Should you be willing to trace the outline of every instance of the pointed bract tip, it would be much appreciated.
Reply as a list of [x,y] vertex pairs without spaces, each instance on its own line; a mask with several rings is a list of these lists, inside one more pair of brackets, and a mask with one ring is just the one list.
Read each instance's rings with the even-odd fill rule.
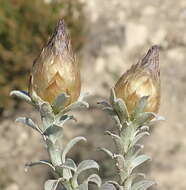
[[58,23],[57,22],[56,31],[58,35],[64,35],[65,33],[66,28],[64,19],[60,19]]
[[72,49],[70,37],[68,33],[67,28],[63,19],[60,19],[56,25],[55,29],[47,44],[44,47],[42,51],[38,57],[35,61],[31,74],[29,93],[32,96],[34,96],[34,93],[38,95],[43,100],[53,104],[55,100],[60,94],[64,93],[70,96],[69,100],[65,106],[67,106],[75,101],[79,98],[81,87],[80,73],[78,63],[75,58]]
[[159,70],[159,46],[157,45],[152,46],[150,49],[149,49],[147,53],[141,61],[141,65],[143,68],[143,66],[148,68],[152,71],[154,72],[158,72]]

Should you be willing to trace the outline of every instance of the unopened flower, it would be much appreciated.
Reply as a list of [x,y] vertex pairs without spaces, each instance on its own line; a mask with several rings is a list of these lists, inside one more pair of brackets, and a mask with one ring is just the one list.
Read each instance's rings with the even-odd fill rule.
[[52,36],[38,57],[35,61],[32,68],[30,81],[29,92],[31,96],[35,93],[42,99],[52,104],[58,95],[65,93],[69,96],[69,100],[67,105],[72,103],[76,101],[80,94],[81,83],[80,78],[80,73],[77,60],[76,60],[72,51],[71,42],[65,28],[64,20],[60,20],[56,27],[56,28]]
[[156,46],[152,46],[147,53],[146,56],[135,65],[133,65],[126,73],[125,72],[117,82],[114,88],[116,95],[117,98],[119,98],[123,99],[126,104],[129,114],[131,114],[135,107],[137,103],[142,97],[147,96],[148,96],[147,103],[147,105],[145,109],[146,112],[152,112],[157,113],[159,109],[160,101],[160,80],[159,59],[159,48]]

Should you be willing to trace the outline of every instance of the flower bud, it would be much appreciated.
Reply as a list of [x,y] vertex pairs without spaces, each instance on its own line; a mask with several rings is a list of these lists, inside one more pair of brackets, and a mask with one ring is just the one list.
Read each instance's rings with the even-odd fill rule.
[[72,51],[71,42],[65,28],[64,20],[60,20],[56,27],[56,28],[52,36],[44,47],[39,55],[34,62],[33,67],[31,73],[29,89],[29,93],[31,96],[35,93],[42,99],[52,104],[58,95],[65,93],[69,96],[69,100],[66,105],[68,105],[76,101],[80,94],[81,83],[80,78],[80,73],[77,60],[75,58]]
[[147,103],[146,107],[144,111],[147,112],[152,112],[157,113],[159,109],[160,101],[160,80],[159,59],[159,48],[156,46],[152,46],[149,50],[145,57],[137,63],[138,64],[132,66],[127,72],[123,74],[116,84],[114,88],[116,95],[117,98],[119,98],[123,99],[126,104],[129,114],[130,116],[137,103],[142,97],[147,96],[148,96]]

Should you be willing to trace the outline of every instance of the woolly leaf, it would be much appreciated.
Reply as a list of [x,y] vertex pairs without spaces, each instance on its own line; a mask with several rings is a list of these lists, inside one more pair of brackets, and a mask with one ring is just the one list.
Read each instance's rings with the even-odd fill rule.
[[109,131],[106,131],[107,134],[111,136],[115,143],[117,150],[118,148],[118,153],[121,154],[123,154],[123,143],[121,139],[118,135],[114,134]]
[[138,127],[142,125],[143,125],[151,120],[154,116],[154,114],[150,112],[144,112],[139,114],[134,118],[134,122],[136,125]]
[[95,183],[98,187],[100,187],[102,182],[100,177],[96,174],[93,174],[91,175],[84,181],[83,182],[79,187],[81,188],[79,189],[88,189],[88,186],[89,182]]
[[142,180],[138,182],[137,182],[132,185],[132,190],[145,190],[152,186],[152,185],[157,184],[153,181],[147,180]]
[[99,188],[101,185],[102,181],[100,177],[96,174],[93,174],[89,176],[87,180],[88,184],[90,182],[95,183]]
[[83,161],[78,165],[77,170],[75,174],[77,176],[82,172],[89,169],[99,169],[99,165],[93,160],[85,160]]
[[156,114],[152,112],[148,112],[146,113],[151,113],[154,117],[152,121],[151,119],[151,122],[164,121],[165,121],[165,118],[162,116]]
[[112,105],[114,105],[115,100],[116,102],[116,97],[115,92],[113,87],[111,90],[110,99],[111,106]]
[[77,167],[74,161],[73,160],[68,158],[65,162],[65,163],[60,166],[60,167],[69,169],[75,172],[77,169]]
[[122,125],[120,121],[118,116],[116,114],[112,116],[114,117],[113,118],[115,122],[116,126],[119,132],[122,128]]
[[124,152],[127,153],[129,148],[130,148],[130,145],[135,137],[135,130],[133,126],[129,126],[125,128],[122,128],[121,134],[121,138],[123,142],[123,144]]
[[150,159],[152,158],[146,155],[141,155],[137,157],[132,160],[131,161],[131,169],[133,169],[140,165],[141,164],[148,160],[152,160]]
[[117,190],[123,190],[123,187],[119,185],[116,181],[110,180],[105,183],[110,183],[114,185],[115,186]]
[[10,96],[13,96],[23,100],[31,104],[32,104],[32,101],[30,97],[27,92],[23,91],[14,90],[10,92]]
[[47,190],[56,190],[58,186],[59,180],[47,180],[44,185],[44,189]]
[[44,129],[46,129],[53,124],[54,120],[54,115],[51,107],[49,103],[47,102],[45,102],[41,104],[40,108],[40,112],[43,124]]
[[14,121],[19,122],[20,122],[27,125],[28,126],[36,130],[40,133],[42,133],[41,129],[36,125],[38,124],[35,124],[31,118],[24,117],[20,117],[18,118]]
[[63,171],[63,178],[69,181],[72,177],[72,173],[70,169],[68,169],[64,168]]
[[80,137],[76,137],[69,142],[66,146],[63,152],[62,153],[62,159],[63,163],[65,163],[66,157],[67,154],[74,145],[80,141],[83,141],[81,140],[86,141],[86,138],[84,137],[78,136]]
[[116,111],[118,115],[121,122],[124,123],[126,121],[128,121],[129,117],[129,115],[126,105],[123,100],[119,98],[118,100],[117,98],[113,105],[114,110]]
[[98,149],[104,152],[110,157],[113,159],[113,153],[109,150],[105,148],[100,148]]
[[[99,165],[93,160],[85,160],[81,162],[78,166],[76,172],[75,172],[73,177],[72,180],[72,184],[76,184],[77,183],[77,179],[79,175],[80,174],[84,171],[90,169],[99,169]],[[88,187],[88,181],[90,180],[89,177],[87,181],[86,179],[82,185],[82,188]]]
[[54,145],[57,140],[62,138],[63,134],[63,128],[57,125],[54,124],[52,125],[45,130],[43,134],[49,137],[50,139],[53,143]]
[[135,174],[131,174],[126,180],[124,184],[124,190],[131,190],[132,184],[134,179],[138,177],[139,177],[139,176],[144,178],[146,176],[142,173],[133,173]]
[[55,120],[55,124],[60,126],[63,127],[63,126],[67,121],[72,120],[76,121],[75,117],[71,115],[65,115],[67,114],[64,115],[61,111],[60,113],[56,115]]
[[67,158],[66,162],[67,160],[66,164],[63,164],[55,166],[55,170],[57,174],[58,173],[61,177],[62,175],[64,179],[68,181],[72,178],[72,170],[74,170],[73,166],[74,168],[74,166],[69,164],[68,160],[69,161]]
[[58,96],[57,97],[54,102],[52,106],[54,110],[58,112],[59,111],[63,109],[64,109],[64,107],[66,103],[69,99],[70,97],[67,95],[63,93]]
[[103,190],[117,190],[117,189],[114,184],[107,182],[103,184],[100,189]]
[[58,166],[62,164],[61,155],[61,150],[54,144],[53,143],[50,139],[47,138],[46,140],[47,146],[49,153],[49,154],[51,158],[52,163],[54,166]]
[[133,113],[132,114],[132,118],[136,118],[138,114],[142,113],[143,111],[144,113],[144,110],[148,102],[147,103],[148,99],[148,96],[143,96],[139,101],[134,109]]
[[51,164],[51,162],[44,160],[40,160],[38,161],[32,162],[25,164],[25,168],[26,172],[29,166],[30,167],[38,165],[46,165],[53,169],[54,170],[55,170],[54,166]]
[[142,132],[140,133],[136,136],[135,137],[133,141],[132,142],[131,146],[135,145],[140,139],[146,135],[150,136],[148,135],[151,135],[147,132]]
[[138,154],[139,156],[139,152],[140,153],[142,148],[143,148],[142,144],[141,146],[135,146],[131,147],[127,153],[125,158],[129,160],[130,159],[134,159]]
[[88,186],[87,183],[82,183],[84,184],[80,184],[78,188],[80,190],[88,190]]
[[115,153],[114,157],[116,160],[116,165],[118,169],[120,177],[122,182],[124,182],[126,179],[130,174],[130,169],[128,161],[126,161],[123,155],[120,154],[116,155]]
[[82,108],[89,108],[89,104],[87,102],[83,101],[78,101],[74,103],[73,103],[65,108],[62,112],[63,112],[63,114],[68,112],[74,110]]
[[83,161],[79,164],[75,173],[73,177],[73,181],[77,181],[78,175],[84,171],[90,169],[99,169],[99,165],[93,160],[85,160]]

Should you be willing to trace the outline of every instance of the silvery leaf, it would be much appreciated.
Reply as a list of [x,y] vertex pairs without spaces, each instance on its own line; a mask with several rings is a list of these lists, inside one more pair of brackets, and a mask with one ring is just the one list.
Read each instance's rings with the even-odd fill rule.
[[73,177],[73,181],[76,181],[79,174],[86,170],[91,169],[99,169],[99,165],[93,160],[85,160],[83,161],[79,164],[75,173]]
[[115,187],[116,186],[110,183],[107,182],[105,183],[101,186],[100,190],[117,190],[117,188]]
[[125,163],[125,159],[123,155],[119,154],[114,154],[114,158],[118,160],[119,160],[119,162]]
[[14,90],[10,92],[10,96],[14,96],[23,100],[31,104],[32,104],[32,101],[30,97],[27,92],[23,91]]
[[123,148],[125,153],[127,153],[128,150],[130,145],[133,140],[135,136],[135,129],[131,126],[129,125],[128,127],[124,128],[122,128],[120,135],[121,133],[121,138],[123,142]]
[[138,147],[140,146],[134,146],[130,148],[127,153],[125,158],[128,159],[134,159],[138,154],[139,156],[139,152],[140,153],[142,148],[144,147],[142,146]]
[[63,114],[68,112],[74,110],[82,108],[89,108],[89,104],[87,102],[83,101],[78,101],[74,103],[73,103],[68,106],[62,111],[63,113]]
[[122,186],[121,186],[115,181],[110,180],[105,183],[108,183],[113,184],[117,190],[124,190]]
[[153,116],[154,118],[154,113],[148,112],[144,112],[140,114],[137,114],[139,115],[135,117],[134,122],[136,125],[138,127],[145,124],[145,123],[149,122],[152,118]]
[[143,96],[139,101],[134,109],[133,113],[132,114],[132,118],[134,118],[139,114],[143,112],[144,112],[144,110],[147,104],[148,98],[148,96]]
[[85,160],[83,161],[79,164],[77,168],[76,175],[78,175],[82,172],[89,169],[94,169],[92,168],[97,169],[99,169],[99,167],[98,163],[93,160]]
[[65,163],[66,157],[67,154],[74,145],[80,141],[83,141],[81,140],[86,141],[86,138],[84,137],[78,136],[80,137],[76,137],[69,142],[65,147],[64,152],[63,150],[61,157],[62,155],[62,159],[63,163]]
[[44,185],[44,189],[47,190],[56,190],[58,186],[59,182],[59,180],[47,180]]
[[41,129],[37,126],[38,125],[34,123],[31,118],[24,117],[20,117],[18,118],[14,121],[19,122],[20,122],[27,125],[28,126],[36,130],[40,133],[42,133]]
[[121,130],[123,126],[122,125],[120,121],[118,116],[117,115],[113,115],[113,118],[115,122],[116,126],[119,132]]
[[124,123],[122,122],[128,121],[129,117],[129,114],[126,106],[123,100],[119,98],[120,99],[116,99],[116,101],[115,101],[113,106],[115,111],[116,111],[119,117],[121,122]]
[[52,163],[54,166],[58,166],[62,164],[61,155],[61,150],[54,144],[53,143],[50,139],[47,138],[46,141],[49,153]]
[[116,97],[115,92],[113,87],[111,90],[110,99],[111,106],[112,105],[114,105],[115,100],[116,102]]
[[100,187],[102,183],[102,181],[100,177],[96,174],[93,174],[89,176],[87,180],[88,183],[91,182],[95,183],[98,187]]
[[152,112],[148,112],[146,113],[151,113],[154,117],[151,121],[151,122],[164,121],[165,121],[165,118],[162,116],[156,114]]
[[135,145],[142,137],[146,135],[148,136],[151,134],[148,132],[142,132],[140,133],[136,136],[135,137],[133,141],[132,142],[131,146]]
[[123,143],[120,137],[120,136],[117,135],[110,132],[111,131],[106,131],[107,134],[111,136],[115,143],[117,150],[118,148],[118,153],[121,154],[123,154]]
[[145,175],[142,173],[133,173],[135,174],[131,174],[125,181],[124,186],[124,190],[131,190],[132,184],[133,184],[133,180],[138,177],[143,177],[144,179]]
[[64,179],[68,181],[72,178],[72,175],[71,168],[68,167],[70,166],[64,166],[64,168],[62,164],[60,165],[56,165],[55,168],[56,173],[59,173],[57,174],[63,177],[63,179]]
[[149,126],[141,126],[139,130],[140,131],[149,131],[150,127],[149,129]]
[[65,115],[67,114],[63,115],[65,114],[61,115],[61,113],[60,113],[56,115],[55,119],[55,123],[56,125],[60,125],[62,128],[63,126],[67,121],[72,120],[77,121],[75,117],[71,115]]
[[58,96],[57,97],[54,102],[52,106],[55,111],[59,111],[63,109],[64,109],[64,107],[69,98],[69,96],[63,93]]
[[43,123],[43,125],[44,129],[48,128],[54,121],[54,115],[51,107],[49,103],[45,102],[41,104],[40,108],[40,112]]
[[129,175],[130,175],[131,171],[130,172],[129,162],[126,160],[125,159],[123,155],[119,154],[114,154],[114,158],[116,161],[116,165],[118,169],[120,177],[122,182],[124,182]]
[[40,106],[40,111],[43,117],[44,117],[49,114],[53,115],[53,111],[52,108],[48,102],[42,102],[42,104]]
[[74,161],[73,160],[68,158],[69,159],[66,159],[65,163],[60,166],[60,167],[64,168],[69,169],[75,172],[77,169],[77,167]]
[[151,160],[151,157],[146,155],[142,155],[138,156],[135,158],[131,160],[131,169],[133,169],[140,165],[141,164],[148,160]]
[[96,174],[94,174],[90,175],[80,186],[79,185],[80,189],[87,189],[88,187],[89,182],[95,183],[98,187],[100,187],[102,182],[100,177]]
[[63,128],[57,125],[54,124],[52,125],[46,129],[43,133],[43,135],[48,136],[53,143],[54,145],[57,140],[62,138],[63,134]]
[[157,184],[153,181],[147,180],[142,180],[138,182],[137,182],[132,185],[132,190],[145,190],[152,186],[153,185]]
[[78,188],[80,190],[88,190],[88,184],[86,183],[82,183],[84,184],[80,184]]
[[[86,170],[91,169],[99,169],[99,165],[93,160],[85,160],[81,162],[78,166],[76,172],[75,172],[73,177],[72,180],[72,184],[76,184],[77,182],[77,181],[79,174]],[[91,177],[90,180],[88,177],[88,180],[85,180],[82,185],[81,187],[82,189],[87,187],[88,189],[88,182],[91,181]],[[96,180],[95,178],[94,180]]]
[[72,173],[70,169],[64,168],[63,169],[62,173],[63,171],[63,175],[62,175],[64,179],[66,179],[68,182],[72,177]]
[[98,149],[104,152],[110,157],[113,159],[113,153],[109,150],[105,148],[100,148]]
[[53,169],[54,171],[55,169],[55,168],[51,163],[51,162],[44,160],[40,160],[38,161],[32,162],[25,164],[25,168],[26,172],[29,166],[30,167],[37,165],[46,165]]

